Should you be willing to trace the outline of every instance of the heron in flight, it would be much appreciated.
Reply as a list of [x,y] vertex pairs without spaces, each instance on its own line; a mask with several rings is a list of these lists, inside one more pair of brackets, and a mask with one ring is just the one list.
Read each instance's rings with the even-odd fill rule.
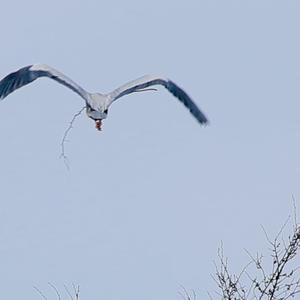
[[207,118],[200,110],[187,93],[172,81],[166,78],[158,76],[148,75],[139,78],[133,81],[127,83],[107,94],[95,93],[90,93],[88,92],[72,80],[60,72],[49,66],[44,64],[34,64],[22,68],[15,72],[11,73],[0,81],[0,99],[3,99],[17,89],[28,84],[41,77],[48,77],[58,82],[71,89],[85,100],[85,105],[87,116],[95,121],[95,127],[99,130],[101,130],[102,120],[107,118],[108,110],[112,103],[123,96],[133,93],[147,91],[156,89],[148,87],[155,85],[162,85],[170,92],[181,101],[184,105],[197,120],[200,124],[204,124],[208,122]]

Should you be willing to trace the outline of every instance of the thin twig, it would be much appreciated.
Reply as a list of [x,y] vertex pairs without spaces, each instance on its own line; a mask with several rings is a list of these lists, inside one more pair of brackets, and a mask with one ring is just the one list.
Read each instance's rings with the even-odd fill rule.
[[42,293],[40,289],[39,289],[35,286],[33,286],[33,287],[44,300],[48,300],[46,296]]
[[288,216],[288,217],[283,225],[275,238],[276,243],[278,239],[282,233],[284,229],[288,223],[291,217],[292,216]]
[[271,240],[268,235],[268,234],[263,225],[261,225],[261,227],[267,240],[269,243],[270,244],[272,245],[273,242]]
[[65,131],[61,142],[61,153],[60,157],[64,159],[64,162],[66,166],[68,169],[70,168],[69,165],[68,157],[66,156],[65,149],[65,144],[67,141],[67,137],[70,131],[73,127],[73,125],[77,117],[80,116],[80,115],[86,107],[84,106],[75,114],[70,122],[68,127]]
[[71,300],[75,300],[74,299],[67,286],[65,284],[64,287]]
[[57,294],[58,300],[61,300],[61,298],[60,294],[58,290],[52,283],[48,282],[48,284],[55,292]]
[[80,300],[79,299],[80,286],[78,284],[77,288],[74,283],[72,284],[74,292],[76,299],[76,300]]
[[296,200],[293,194],[292,197],[293,202],[294,214],[294,225],[296,228],[298,224],[297,223],[297,211]]
[[181,288],[183,292],[180,291],[178,292],[179,294],[184,300],[196,300],[196,294],[194,290],[192,290],[193,299],[192,299],[190,295],[186,289],[183,285],[180,285]]
[[210,300],[213,300],[213,298],[209,291],[207,291],[208,296]]

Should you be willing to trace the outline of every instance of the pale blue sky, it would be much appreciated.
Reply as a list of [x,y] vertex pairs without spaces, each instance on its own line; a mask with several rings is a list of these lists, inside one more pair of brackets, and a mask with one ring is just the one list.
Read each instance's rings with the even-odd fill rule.
[[201,128],[179,102],[163,89],[157,93],[136,94],[119,100],[111,109],[100,134],[95,130],[93,122],[84,115],[80,117],[70,135],[67,150],[72,169],[68,172],[59,157],[61,137],[73,114],[82,107],[83,102],[76,94],[51,80],[43,79],[12,94],[0,106],[1,153],[0,158],[0,268],[1,298],[6,299],[41,299],[31,286],[38,286],[52,300],[55,296],[46,284],[50,281],[62,289],[63,284],[79,283],[82,288],[82,299],[178,299],[179,284],[195,289],[200,299],[205,299],[207,290],[214,290],[214,284],[210,276],[214,271],[213,261],[221,239],[236,268],[247,261],[243,248],[255,251],[266,246],[259,226],[263,223],[270,233],[276,232],[291,210],[291,196],[300,197],[299,183],[300,169],[300,74],[299,1],[232,0],[188,1],[58,1],[12,1],[2,3],[0,24],[2,29],[0,76],[35,62],[46,63],[62,71],[90,91],[108,91],[127,81],[148,73],[165,74],[185,89],[211,120],[210,126]]

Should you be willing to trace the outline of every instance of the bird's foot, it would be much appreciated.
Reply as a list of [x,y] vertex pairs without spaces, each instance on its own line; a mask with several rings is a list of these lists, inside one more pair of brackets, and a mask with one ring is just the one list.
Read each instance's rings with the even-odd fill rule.
[[95,122],[95,126],[97,130],[101,131],[102,130],[101,125],[102,127],[102,120],[96,120]]

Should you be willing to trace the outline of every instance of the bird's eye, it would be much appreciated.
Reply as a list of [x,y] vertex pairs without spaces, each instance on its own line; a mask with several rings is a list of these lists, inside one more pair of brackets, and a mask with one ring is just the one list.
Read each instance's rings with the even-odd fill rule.
[[108,109],[104,110],[104,113],[107,114],[108,114]]
[[87,111],[91,112],[96,111],[94,109],[89,106],[87,106]]

